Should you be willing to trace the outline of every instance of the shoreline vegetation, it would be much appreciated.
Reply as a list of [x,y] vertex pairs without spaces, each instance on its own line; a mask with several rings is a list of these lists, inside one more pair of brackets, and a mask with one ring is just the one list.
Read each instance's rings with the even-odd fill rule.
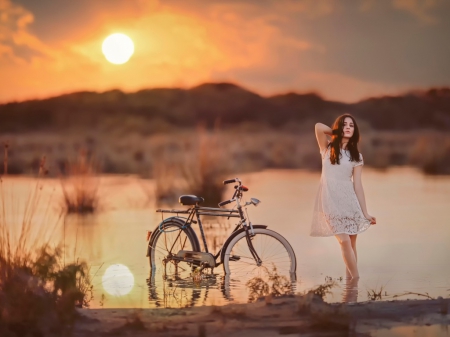
[[331,125],[337,115],[347,112],[354,115],[361,129],[362,136],[360,149],[368,166],[381,169],[402,165],[417,167],[427,175],[450,174],[450,88],[437,88],[406,93],[402,95],[370,98],[353,104],[328,101],[314,93],[302,94],[290,93],[268,97],[261,96],[231,83],[208,83],[189,89],[151,89],[130,93],[114,90],[101,93],[91,92],[79,92],[46,99],[0,104],[0,142],[9,144],[9,174],[31,174],[37,171],[41,157],[45,155],[48,159],[50,176],[65,175],[69,161],[85,150],[88,158],[95,157],[99,165],[99,173],[136,174],[147,177],[158,171],[162,162],[182,161],[199,155],[198,146],[200,136],[207,134],[215,139],[220,148],[215,160],[227,165],[229,172],[247,172],[271,168],[319,170],[321,166],[313,131],[316,121]]
[[[8,145],[8,174],[16,175],[20,174],[31,175],[38,171],[42,155],[46,156],[51,177],[70,175],[71,163],[82,154],[90,160],[95,157],[97,174],[136,174],[146,178],[153,178],[170,165],[181,176],[192,175],[192,172],[182,172],[182,167],[189,161],[201,168],[202,163],[206,158],[223,168],[220,173],[249,172],[267,169],[303,169],[319,171],[321,167],[321,162],[313,132],[309,130],[294,132],[266,129],[268,130],[231,130],[197,128],[192,130],[180,130],[167,133],[144,136],[137,134],[118,135],[106,133],[79,134],[75,133],[56,134],[38,133],[16,134],[1,134],[0,142]],[[364,157],[365,166],[383,170],[393,166],[412,166],[429,175],[450,175],[450,133],[430,130],[404,131],[375,131],[362,125],[362,137],[359,148]]]
[[[1,206],[0,219],[0,335],[5,337],[24,336],[34,336],[65,335],[72,329],[78,315],[75,308],[88,306],[92,298],[92,286],[90,282],[88,264],[83,261],[66,261],[64,248],[51,240],[61,220],[61,216],[50,211],[50,207],[55,206],[53,194],[43,194],[42,176],[46,174],[45,158],[41,159],[38,176],[29,185],[17,192],[13,187],[14,182],[5,175],[0,178],[0,202]],[[5,151],[5,172],[8,162],[7,151]]]

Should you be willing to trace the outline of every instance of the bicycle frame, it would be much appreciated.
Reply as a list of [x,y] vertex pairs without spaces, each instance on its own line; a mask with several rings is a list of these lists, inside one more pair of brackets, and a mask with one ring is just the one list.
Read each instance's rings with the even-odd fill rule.
[[[252,236],[254,236],[253,228],[267,228],[267,226],[257,225],[253,226],[250,221],[247,225],[247,221],[242,208],[252,204],[256,206],[260,201],[251,197],[251,202],[247,202],[243,205],[240,204],[243,196],[243,192],[249,191],[247,187],[242,185],[240,179],[236,178],[225,180],[223,184],[237,183],[232,199],[220,202],[218,208],[206,207],[199,206],[198,201],[190,208],[186,210],[170,210],[158,209],[157,212],[175,214],[178,216],[168,218],[179,223],[184,223],[181,228],[187,228],[195,238],[197,251],[204,254],[207,260],[209,255],[215,262],[203,262],[201,269],[206,267],[213,268],[223,263],[225,252],[229,244],[234,237],[245,231],[246,240],[251,254],[258,266],[260,266],[262,262],[252,243]],[[215,256],[209,252],[203,227],[201,216],[208,216],[234,218],[240,218],[239,222],[222,247]],[[183,256],[175,256],[173,250],[174,246],[181,234],[181,230],[168,251],[169,255],[165,259],[190,262]],[[205,252],[201,252],[201,248],[197,235],[194,230],[190,227],[192,223],[198,223]],[[236,203],[236,209],[225,209],[219,207],[232,203]],[[150,237],[147,256],[151,256],[150,253],[152,241],[152,237],[150,232]],[[159,226],[159,232],[164,231],[163,226],[167,219],[164,219]],[[188,218],[180,217],[178,214],[188,214]],[[216,261],[220,255],[220,261]]]
[[[241,207],[238,202],[238,209],[231,209],[233,210],[219,208],[203,207],[197,205],[187,210],[177,210],[173,209],[171,210],[159,209],[155,212],[174,214],[188,214],[187,218],[176,217],[180,219],[183,219],[186,226],[191,226],[192,223],[198,223],[202,239],[204,250],[204,252],[209,253],[205,235],[201,218],[201,216],[228,217],[226,218],[240,218],[240,220],[222,247],[213,258],[216,260],[216,266],[219,266],[223,260],[223,256],[222,252],[228,243],[239,230],[241,226],[245,230],[250,252],[258,265],[262,262],[252,244],[251,237],[251,232],[253,227],[264,228],[268,226],[257,225],[253,226],[250,222],[248,226]],[[174,241],[175,243],[181,233],[181,231]],[[218,263],[217,260],[220,255],[222,257]],[[170,252],[173,248],[173,245],[170,249]],[[195,215],[196,220],[193,219]]]
[[[234,218],[239,218],[241,217],[238,210],[230,210],[218,208],[205,207],[197,206],[197,205],[187,210],[169,210],[159,209],[155,212],[174,214],[188,214],[188,218],[184,221],[186,226],[191,226],[192,223],[198,223],[204,248],[204,252],[209,253],[205,235],[201,218],[201,216],[208,216]],[[240,227],[242,223],[242,218],[241,220],[233,231],[234,232]],[[197,218],[194,221],[194,215]],[[218,255],[214,257],[217,259]]]

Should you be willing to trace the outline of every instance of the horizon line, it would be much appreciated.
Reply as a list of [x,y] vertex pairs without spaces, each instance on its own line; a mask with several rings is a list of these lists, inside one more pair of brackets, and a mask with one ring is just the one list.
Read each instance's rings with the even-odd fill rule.
[[53,95],[32,97],[19,100],[15,99],[4,101],[0,101],[0,106],[9,104],[30,102],[33,101],[42,101],[54,98],[80,93],[91,93],[102,94],[114,91],[119,91],[125,94],[134,94],[143,91],[148,91],[161,89],[176,90],[176,89],[188,91],[205,85],[213,85],[226,84],[234,86],[257,95],[264,98],[269,98],[277,96],[282,96],[291,94],[295,94],[300,96],[305,95],[315,95],[325,101],[346,104],[355,104],[372,99],[388,97],[398,97],[413,94],[418,95],[433,90],[450,90],[450,86],[432,86],[425,88],[415,88],[400,90],[397,93],[376,95],[366,97],[352,102],[348,102],[329,99],[327,98],[317,90],[314,89],[301,91],[292,90],[288,90],[272,93],[274,94],[264,95],[255,90],[252,90],[244,86],[234,82],[224,81],[219,81],[215,82],[205,82],[188,87],[177,86],[169,87],[149,87],[140,89],[133,91],[128,91],[118,88],[113,88],[105,90],[91,90],[87,89],[83,90],[77,90],[69,92],[63,92]]

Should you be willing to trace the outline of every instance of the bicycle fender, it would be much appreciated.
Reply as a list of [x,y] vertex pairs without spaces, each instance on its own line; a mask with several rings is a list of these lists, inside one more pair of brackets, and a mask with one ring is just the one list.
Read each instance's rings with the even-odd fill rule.
[[[147,257],[151,255],[150,254],[151,246],[155,236],[155,234],[159,232],[159,229],[162,224],[170,222],[174,222],[180,225],[181,226],[185,225],[187,218],[183,217],[179,217],[173,216],[175,217],[170,217],[165,219],[156,226],[150,237],[147,249]],[[194,241],[193,243],[194,247],[193,247],[195,251],[200,251],[200,246],[197,235],[190,225],[185,229],[190,232]]]
[[[221,263],[223,263],[225,252],[226,248],[233,238],[237,235],[243,232],[245,232],[245,230],[246,229],[242,228],[237,231],[231,234],[229,238],[227,239],[222,248],[220,258]],[[265,225],[252,225],[253,228],[261,228],[265,229],[269,226]]]

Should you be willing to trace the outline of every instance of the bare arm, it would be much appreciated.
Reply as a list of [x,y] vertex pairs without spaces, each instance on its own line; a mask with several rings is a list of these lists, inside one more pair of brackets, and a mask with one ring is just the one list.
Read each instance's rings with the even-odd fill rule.
[[376,224],[376,218],[370,215],[367,211],[367,206],[366,206],[364,190],[362,184],[361,178],[362,172],[362,165],[358,165],[360,166],[355,166],[353,170],[353,182],[355,193],[359,202],[362,211],[365,217],[366,218],[371,221],[371,224]]
[[316,137],[320,150],[322,151],[326,149],[328,144],[328,140],[327,135],[331,136],[332,134],[332,129],[326,125],[321,123],[316,123],[315,126],[315,131]]

